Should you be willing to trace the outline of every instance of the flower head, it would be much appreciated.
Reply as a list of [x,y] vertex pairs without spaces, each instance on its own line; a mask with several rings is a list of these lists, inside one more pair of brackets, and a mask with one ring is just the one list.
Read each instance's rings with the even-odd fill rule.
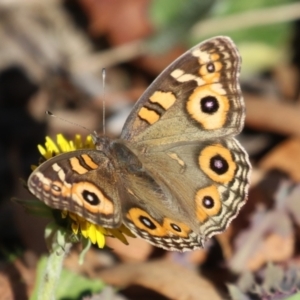
[[[97,244],[99,248],[103,248],[105,244],[105,236],[108,236],[117,238],[124,243],[128,244],[127,240],[125,236],[136,237],[123,225],[119,228],[107,228],[100,225],[91,223],[84,218],[72,212],[65,210],[61,212],[61,219],[69,219],[70,223],[69,229],[71,230],[71,234],[76,236],[78,241],[81,237],[82,238],[86,239],[92,243]],[[67,152],[72,151],[79,149],[91,149],[95,148],[93,141],[91,136],[87,136],[84,142],[80,135],[76,135],[74,140],[68,141],[62,134],[58,134],[56,144],[50,137],[46,137],[46,141],[44,146],[38,145],[39,151],[45,160],[49,159],[56,155]],[[52,233],[47,233],[48,237],[53,237]],[[36,168],[36,166],[32,166],[32,170]],[[62,244],[59,241],[58,244]]]

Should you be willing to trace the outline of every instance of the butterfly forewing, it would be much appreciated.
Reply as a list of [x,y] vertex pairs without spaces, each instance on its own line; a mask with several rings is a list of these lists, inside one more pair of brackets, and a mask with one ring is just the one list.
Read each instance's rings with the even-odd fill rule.
[[109,158],[102,152],[94,150],[77,150],[56,156],[39,166],[31,175],[28,181],[28,188],[35,196],[51,207],[72,212],[84,218],[93,223],[109,227],[119,227],[122,221],[121,216],[119,195],[116,188],[115,170]]
[[122,138],[138,143],[145,143],[150,147],[163,144],[178,142],[188,142],[201,139],[202,140],[212,139],[217,137],[234,135],[240,132],[244,122],[244,104],[238,82],[238,78],[240,71],[240,56],[235,45],[229,37],[217,37],[199,44],[184,54],[163,71],[142,96],[135,106],[125,124],[122,134]]

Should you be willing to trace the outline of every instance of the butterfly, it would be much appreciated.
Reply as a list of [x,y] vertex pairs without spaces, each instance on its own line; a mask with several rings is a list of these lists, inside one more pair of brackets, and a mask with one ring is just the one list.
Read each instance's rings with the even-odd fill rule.
[[55,156],[42,164],[29,176],[28,185],[30,192],[51,207],[57,209],[70,211],[93,223],[110,228],[118,228],[123,223],[134,233],[154,245],[168,250],[187,251],[203,247],[206,240],[216,234],[224,231],[246,201],[251,166],[246,152],[234,137],[243,129],[245,115],[245,107],[238,81],[241,63],[241,57],[231,38],[220,36],[205,41],[197,45],[181,56],[165,69],[149,87],[134,106],[123,128],[120,138],[112,140],[106,136],[97,136],[95,141],[96,149],[77,150]]

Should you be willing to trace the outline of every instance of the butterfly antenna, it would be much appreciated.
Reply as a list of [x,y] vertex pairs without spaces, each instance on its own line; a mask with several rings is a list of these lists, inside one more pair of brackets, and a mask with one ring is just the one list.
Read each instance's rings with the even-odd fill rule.
[[51,112],[47,110],[46,112],[45,110],[45,114],[58,119],[67,123],[70,124],[77,126],[89,132],[90,136],[91,135],[94,142],[97,140],[98,135],[96,131],[93,131],[81,125],[76,123],[63,118],[55,115]]
[[106,74],[106,70],[104,67],[102,70],[102,75],[103,91],[103,101],[102,99],[103,103],[103,133],[104,137],[106,133],[105,124],[105,116],[106,112],[105,110],[106,106],[105,99],[105,86]]

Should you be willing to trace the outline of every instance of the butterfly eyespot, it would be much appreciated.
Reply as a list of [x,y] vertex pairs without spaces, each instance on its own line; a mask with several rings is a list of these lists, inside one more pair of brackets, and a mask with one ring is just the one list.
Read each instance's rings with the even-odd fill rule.
[[190,232],[191,232],[191,228],[186,224],[185,223],[176,221],[172,219],[165,217],[163,223],[163,228],[165,228],[167,232],[171,233],[173,235],[179,236],[184,238],[188,237]]
[[203,113],[212,114],[218,111],[219,107],[219,103],[215,97],[211,96],[205,96],[207,97],[203,97],[200,101],[201,110]]
[[59,196],[62,192],[63,188],[63,183],[59,181],[52,181],[49,179],[45,177],[43,179],[44,185],[43,189],[46,191],[48,191],[55,197]]
[[51,187],[51,189],[57,192],[60,192],[61,191],[61,187],[55,184],[52,184]]
[[203,197],[202,202],[203,206],[208,209],[213,208],[214,206],[214,201],[212,197],[207,195]]
[[178,232],[181,232],[181,228],[175,224],[173,223],[170,224],[173,229]]
[[142,209],[135,207],[133,207],[127,212],[126,217],[134,226],[140,230],[146,231],[147,232],[152,235],[159,236],[165,236],[166,234],[166,230],[160,223],[150,216],[147,212]]
[[227,118],[230,108],[229,98],[225,94],[227,93],[224,89],[220,84],[216,83],[212,83],[197,87],[189,97],[186,104],[186,110],[190,118],[199,123],[203,129],[210,130],[218,129],[223,128],[226,122]]
[[211,185],[204,188],[200,189],[196,192],[194,200],[196,205],[196,214],[197,218],[201,223],[206,221],[207,220],[209,216],[213,216],[218,214],[221,210],[222,206],[220,195],[216,186],[215,185]]
[[220,183],[225,184],[233,180],[237,169],[237,165],[232,156],[230,150],[225,147],[221,144],[215,144],[206,147],[202,149],[198,157],[199,167],[209,178],[216,182]]
[[92,192],[85,190],[82,192],[82,196],[85,201],[92,205],[99,205],[101,201],[100,200],[96,194]]
[[215,67],[213,63],[208,63],[206,66],[208,72],[211,73],[215,72]]
[[96,213],[100,213],[106,215],[110,215],[114,213],[115,208],[112,199],[105,195],[103,191],[98,187],[92,183],[85,181],[80,181],[82,182],[74,183],[71,187],[69,191],[71,199],[79,205],[82,206],[91,214]]
[[37,181],[36,184],[37,187],[40,188],[43,186],[43,182],[41,181]]
[[229,167],[228,162],[222,156],[218,154],[218,155],[213,156],[210,160],[210,167],[213,171],[219,175],[225,174],[228,171]]
[[152,230],[156,229],[157,228],[155,224],[148,218],[144,216],[140,216],[139,218],[140,222],[148,228]]

